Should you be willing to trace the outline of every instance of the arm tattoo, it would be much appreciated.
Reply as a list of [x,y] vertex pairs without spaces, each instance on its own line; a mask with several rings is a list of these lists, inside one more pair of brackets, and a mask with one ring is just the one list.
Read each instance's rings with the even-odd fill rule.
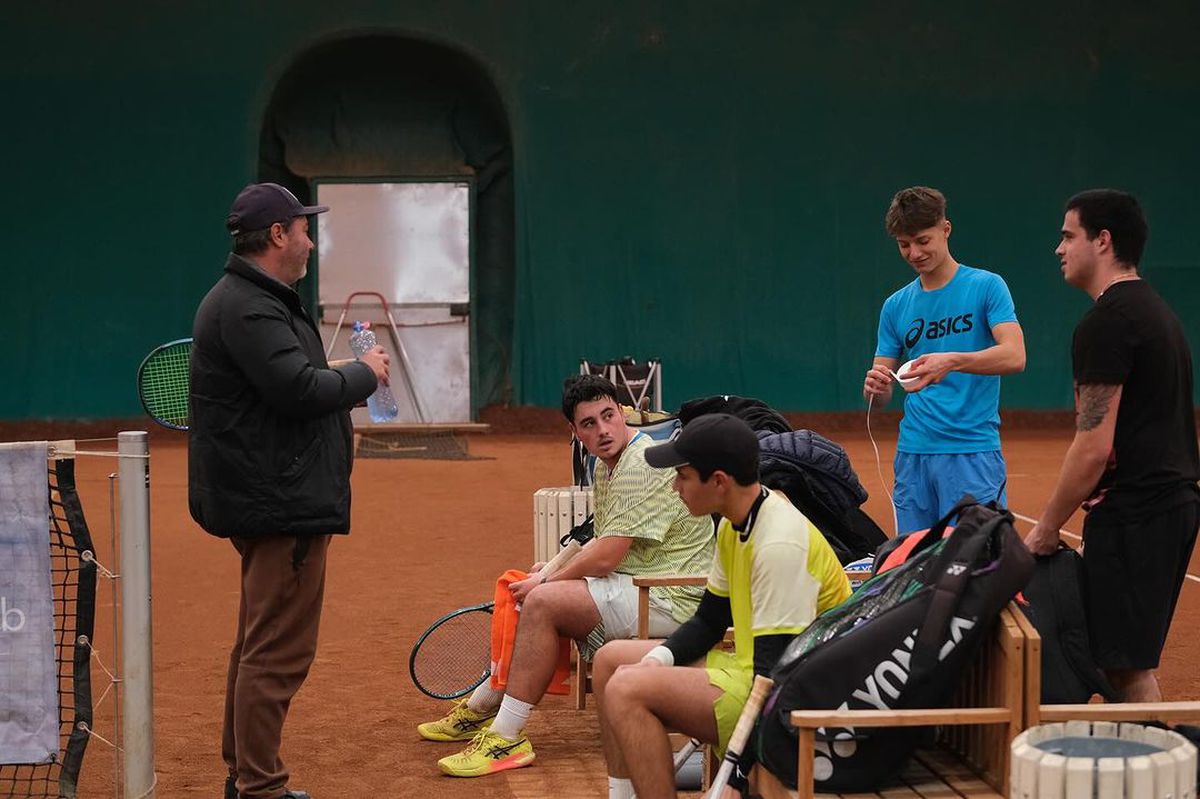
[[1114,394],[1119,387],[1110,385],[1088,384],[1078,386],[1077,415],[1077,432],[1087,432],[1093,430],[1103,421],[1108,411],[1110,402]]

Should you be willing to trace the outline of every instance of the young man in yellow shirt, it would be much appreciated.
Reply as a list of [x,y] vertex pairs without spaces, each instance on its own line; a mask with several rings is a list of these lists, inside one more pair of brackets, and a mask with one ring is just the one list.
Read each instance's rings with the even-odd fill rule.
[[[601,648],[593,668],[605,754],[609,770],[610,796],[615,799],[673,797],[675,793],[667,728],[725,748],[756,674],[768,674],[791,638],[803,631],[818,614],[846,600],[850,587],[835,553],[819,531],[779,494],[762,487],[758,479],[759,442],[743,421],[726,414],[710,414],[691,421],[674,441],[647,449],[646,462],[655,467],[676,467],[675,489],[692,514],[720,513],[716,552],[705,591],[695,615],[664,641],[613,641]],[[711,651],[730,625],[734,628],[735,652]]]

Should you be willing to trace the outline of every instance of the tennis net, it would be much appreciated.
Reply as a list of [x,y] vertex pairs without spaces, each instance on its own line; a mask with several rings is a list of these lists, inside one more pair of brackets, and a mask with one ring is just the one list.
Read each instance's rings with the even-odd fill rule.
[[92,720],[92,699],[90,665],[95,608],[97,567],[89,553],[94,550],[75,484],[74,459],[62,458],[48,462],[48,488],[50,501],[49,538],[51,574],[53,588],[55,657],[59,686],[59,751],[50,763],[23,765],[0,765],[0,799],[74,799]]

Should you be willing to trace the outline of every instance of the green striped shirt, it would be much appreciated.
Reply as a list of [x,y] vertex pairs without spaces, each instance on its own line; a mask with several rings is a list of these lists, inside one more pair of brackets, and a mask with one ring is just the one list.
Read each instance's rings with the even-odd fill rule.
[[[615,536],[632,537],[634,541],[615,571],[636,576],[665,574],[706,575],[712,566],[715,538],[710,517],[692,517],[673,487],[675,469],[654,469],[645,461],[644,451],[655,443],[649,436],[639,433],[621,454],[616,466],[611,472],[603,461],[597,463],[594,481],[594,521],[596,537]],[[651,595],[670,601],[674,620],[681,622],[693,616],[703,591],[703,586],[668,586],[651,588]]]

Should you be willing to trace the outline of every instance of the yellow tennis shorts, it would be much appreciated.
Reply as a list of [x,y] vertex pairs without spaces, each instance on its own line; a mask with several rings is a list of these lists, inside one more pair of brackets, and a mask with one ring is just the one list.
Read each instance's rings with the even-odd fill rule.
[[732,652],[715,649],[708,653],[705,664],[710,684],[719,689],[722,693],[714,702],[714,711],[718,735],[717,749],[715,753],[718,758],[723,757],[731,736],[749,695],[753,679],[753,670],[740,665]]

